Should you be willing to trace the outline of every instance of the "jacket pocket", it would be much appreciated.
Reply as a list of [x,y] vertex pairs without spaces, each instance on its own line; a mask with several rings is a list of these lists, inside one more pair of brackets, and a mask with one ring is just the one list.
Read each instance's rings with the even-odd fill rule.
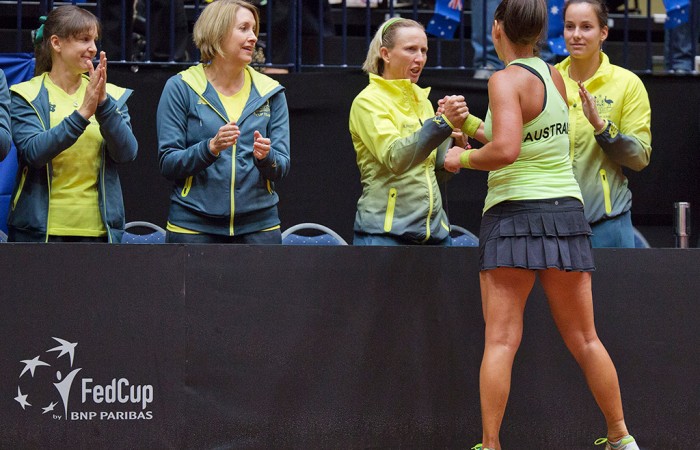
[[605,209],[606,214],[610,214],[612,210],[611,200],[610,193],[610,186],[608,180],[607,174],[605,169],[600,169],[599,173],[600,175],[601,184],[603,192]]
[[392,228],[396,202],[397,198],[397,192],[396,188],[391,188],[389,191],[385,218],[384,225],[384,232],[390,232]]
[[12,210],[14,210],[18,201],[24,186],[26,179],[26,178],[28,171],[28,166],[24,166],[22,170],[22,173],[18,188],[12,202]]
[[181,192],[181,197],[185,197],[189,194],[192,184],[193,180],[193,176],[190,176],[186,178],[184,186]]

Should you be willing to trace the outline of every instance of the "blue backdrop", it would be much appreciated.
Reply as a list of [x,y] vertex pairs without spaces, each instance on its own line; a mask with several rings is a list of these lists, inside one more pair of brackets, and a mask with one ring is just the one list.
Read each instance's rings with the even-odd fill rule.
[[[16,154],[16,150],[13,144],[11,150],[6,159],[0,163],[0,228],[7,233],[7,219],[10,201],[18,166]],[[0,54],[0,67],[6,75],[8,86],[30,79],[34,72],[35,65],[33,55],[29,53],[16,53],[12,54]]]

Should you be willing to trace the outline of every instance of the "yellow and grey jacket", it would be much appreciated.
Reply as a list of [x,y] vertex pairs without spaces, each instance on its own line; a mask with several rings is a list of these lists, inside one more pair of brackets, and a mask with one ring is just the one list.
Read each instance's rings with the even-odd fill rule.
[[444,161],[444,156],[452,130],[451,126],[443,116],[436,116],[428,96],[430,89],[420,88],[407,79],[397,80],[386,80],[370,73],[368,86],[354,99],[350,113],[349,126],[361,179],[363,191],[358,203],[354,227],[354,231],[372,234],[387,234],[418,243],[439,242],[449,235],[449,221],[443,208],[436,173],[436,160]]
[[651,133],[650,129],[651,111],[647,92],[641,80],[632,72],[610,63],[607,55],[601,52],[601,64],[597,72],[583,85],[594,96],[600,117],[609,123],[601,134],[595,136],[593,127],[583,113],[577,82],[569,77],[570,57],[556,65],[565,81],[569,106],[569,120],[570,152],[575,176],[580,186],[584,200],[586,217],[590,224],[617,216],[631,209],[632,197],[622,166],[639,172],[649,164],[651,149]]

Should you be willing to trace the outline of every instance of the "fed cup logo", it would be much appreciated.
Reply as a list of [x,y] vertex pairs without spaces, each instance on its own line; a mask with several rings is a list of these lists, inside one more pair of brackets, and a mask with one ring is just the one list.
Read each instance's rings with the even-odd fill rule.
[[[96,384],[92,378],[77,378],[79,373],[84,374],[82,367],[73,367],[78,343],[59,338],[52,337],[60,345],[47,349],[44,353],[29,359],[19,361],[24,365],[18,377],[17,395],[14,399],[27,413],[41,408],[41,415],[51,414],[53,420],[149,420],[153,418],[152,411],[148,410],[154,396],[153,385],[134,385],[125,378],[113,378],[105,385]],[[81,402],[79,408],[69,408],[70,396],[74,383],[79,390]]]

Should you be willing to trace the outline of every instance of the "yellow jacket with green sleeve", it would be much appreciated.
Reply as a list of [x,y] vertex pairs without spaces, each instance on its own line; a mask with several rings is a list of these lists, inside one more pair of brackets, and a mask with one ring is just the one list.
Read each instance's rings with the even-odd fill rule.
[[418,87],[408,79],[386,80],[370,73],[368,86],[354,99],[350,113],[349,126],[361,179],[363,191],[358,201],[354,229],[358,232],[390,235],[418,243],[435,242],[445,239],[449,233],[449,221],[442,206],[440,190],[436,176],[436,161],[439,157],[436,149],[440,146],[441,160],[453,128],[443,116],[436,116],[428,96],[430,90]]
[[595,135],[593,127],[583,113],[576,80],[569,78],[570,57],[556,65],[565,81],[569,107],[570,154],[575,175],[582,192],[587,220],[592,223],[617,216],[630,210],[633,196],[628,188],[628,181],[623,172],[623,166],[639,172],[649,164],[651,151],[651,133],[650,129],[651,111],[647,92],[640,78],[630,71],[610,63],[608,56],[601,51],[601,65],[594,75],[584,83],[585,88],[594,96],[600,117],[609,123],[602,133]]

